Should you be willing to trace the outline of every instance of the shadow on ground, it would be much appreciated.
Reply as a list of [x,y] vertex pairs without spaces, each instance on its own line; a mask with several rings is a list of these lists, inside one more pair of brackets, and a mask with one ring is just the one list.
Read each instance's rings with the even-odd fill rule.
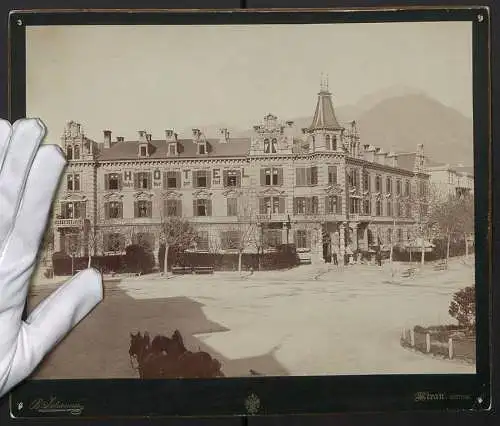
[[[86,319],[77,325],[73,330],[45,359],[33,374],[31,379],[90,379],[133,378],[139,375],[132,368],[128,353],[130,341],[130,332],[147,331],[153,336],[157,334],[171,335],[175,329],[180,330],[187,348],[192,351],[204,350],[221,362],[223,371],[227,377],[249,376],[251,370],[263,375],[288,375],[287,371],[276,359],[272,353],[254,357],[238,359],[227,359],[194,336],[199,334],[228,331],[225,327],[208,319],[202,310],[203,304],[186,297],[178,297],[143,300],[135,300],[117,286],[117,281],[105,282],[105,298]],[[29,311],[52,292],[47,289],[35,289],[29,299]]]

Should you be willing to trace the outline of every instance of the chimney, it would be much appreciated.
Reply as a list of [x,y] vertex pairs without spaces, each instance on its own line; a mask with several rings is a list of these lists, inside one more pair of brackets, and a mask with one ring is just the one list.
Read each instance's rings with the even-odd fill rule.
[[139,130],[138,133],[139,138],[139,142],[145,143],[146,141],[147,143],[147,132],[143,130]]
[[260,130],[261,126],[259,125],[254,125],[253,128],[254,131],[256,132]]
[[375,156],[376,150],[376,148],[372,145],[365,144],[364,147],[363,158],[367,161],[371,162],[375,162],[376,160]]
[[111,146],[111,134],[112,134],[111,130],[105,130],[103,131],[104,139],[104,148],[110,148]]
[[229,132],[227,128],[221,128],[220,131],[221,136],[219,140],[220,143],[225,143],[229,142]]
[[152,138],[152,134],[151,133],[147,133],[146,136],[147,141],[150,142],[151,142]]
[[122,136],[117,136],[116,138],[116,142],[124,142],[124,137]]
[[198,141],[200,139],[200,135],[201,133],[199,129],[195,128],[193,128],[192,131],[193,141]]
[[386,164],[386,160],[387,154],[383,149],[379,148],[377,148],[375,156],[377,162],[384,165]]
[[165,131],[166,141],[169,142],[175,142],[177,139],[177,134],[173,132],[175,131],[172,129],[166,129]]

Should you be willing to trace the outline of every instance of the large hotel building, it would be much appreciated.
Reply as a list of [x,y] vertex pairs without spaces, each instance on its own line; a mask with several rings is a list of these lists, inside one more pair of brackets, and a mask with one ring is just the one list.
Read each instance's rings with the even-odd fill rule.
[[243,232],[252,223],[253,243],[244,246],[250,252],[287,243],[294,244],[302,257],[316,263],[330,260],[332,252],[341,256],[346,253],[366,251],[376,244],[403,243],[417,236],[419,224],[425,215],[429,176],[425,171],[424,147],[420,144],[413,153],[391,153],[361,142],[355,121],[342,126],[337,120],[328,88],[323,85],[319,91],[315,112],[309,127],[296,132],[292,121],[281,122],[272,114],[265,115],[263,123],[253,126],[253,137],[233,139],[226,129],[221,129],[219,138],[206,138],[199,129],[193,129],[191,137],[182,139],[170,128],[160,138],[154,138],[146,131],[139,131],[137,140],[130,141],[120,137],[113,138],[111,130],[105,130],[101,143],[91,140],[82,132],[80,124],[72,121],[67,124],[61,140],[68,162],[54,209],[53,227],[56,251],[76,251],[76,255],[119,253],[139,239],[151,245],[156,257],[161,243],[161,224],[171,216],[182,216],[196,227],[199,238],[195,249],[201,251],[234,251]]

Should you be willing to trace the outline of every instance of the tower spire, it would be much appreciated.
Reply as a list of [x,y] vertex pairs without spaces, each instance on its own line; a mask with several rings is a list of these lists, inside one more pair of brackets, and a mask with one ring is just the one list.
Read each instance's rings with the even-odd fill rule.
[[309,126],[309,130],[318,129],[325,129],[338,130],[342,128],[338,122],[335,113],[331,97],[331,94],[328,89],[328,75],[325,77],[323,73],[321,73],[321,80],[320,91],[318,94],[318,99],[314,116],[311,125]]

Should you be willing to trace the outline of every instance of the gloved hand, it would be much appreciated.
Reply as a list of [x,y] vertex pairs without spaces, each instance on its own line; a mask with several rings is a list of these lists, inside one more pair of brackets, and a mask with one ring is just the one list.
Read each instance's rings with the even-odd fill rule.
[[0,119],[0,397],[31,373],[49,351],[103,299],[102,276],[94,269],[87,269],[74,276],[35,308],[26,320],[22,320],[31,275],[34,269],[37,254],[46,225],[52,200],[66,161],[59,147],[52,145],[39,146],[45,134],[45,127],[39,119],[23,119],[12,124]]

